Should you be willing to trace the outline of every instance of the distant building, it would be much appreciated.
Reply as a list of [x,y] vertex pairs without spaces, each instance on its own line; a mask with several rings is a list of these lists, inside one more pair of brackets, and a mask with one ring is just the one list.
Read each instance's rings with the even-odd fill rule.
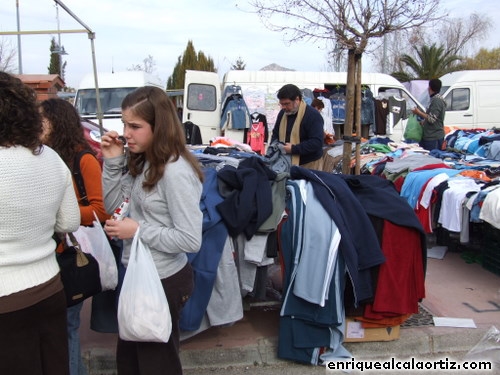
[[22,82],[31,87],[36,91],[38,101],[42,101],[47,99],[52,98],[58,97],[58,93],[65,86],[65,82],[61,79],[59,75],[55,74],[19,74],[21,75],[16,75]]
[[272,63],[260,69],[262,71],[294,71],[294,69],[292,69],[286,68],[274,63]]

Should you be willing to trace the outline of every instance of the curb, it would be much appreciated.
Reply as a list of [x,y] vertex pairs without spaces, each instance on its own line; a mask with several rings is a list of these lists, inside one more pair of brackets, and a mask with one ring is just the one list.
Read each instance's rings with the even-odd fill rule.
[[[366,342],[344,343],[345,348],[357,359],[421,357],[432,356],[445,356],[454,353],[466,353],[480,341],[489,328],[479,327],[475,329],[450,328],[446,327],[418,327],[401,329],[400,338],[394,341],[378,342]],[[217,347],[206,349],[181,350],[180,354],[184,369],[188,369],[239,366],[271,365],[287,363],[291,362],[277,358],[278,337],[258,339],[256,344],[234,347]],[[84,360],[90,375],[116,375],[115,354],[113,350],[96,348],[84,352]]]

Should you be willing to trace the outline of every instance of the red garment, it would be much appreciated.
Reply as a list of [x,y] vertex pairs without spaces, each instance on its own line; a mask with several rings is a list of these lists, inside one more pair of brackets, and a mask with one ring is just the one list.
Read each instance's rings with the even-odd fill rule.
[[363,328],[373,328],[390,327],[400,325],[410,318],[413,314],[404,314],[402,315],[398,315],[394,317],[385,317],[381,319],[370,319],[363,317],[355,317],[354,319],[361,322]]
[[427,186],[431,179],[429,179],[424,185],[421,190],[417,202],[417,206],[414,210],[418,219],[422,225],[425,232],[428,233],[433,233],[432,226],[431,209],[432,205],[430,204],[428,208],[424,208],[420,203],[423,194]]
[[265,141],[265,127],[263,122],[253,123],[252,121],[250,128],[247,133],[247,144],[249,144],[252,150],[262,155],[265,153],[265,149],[264,145]]
[[447,169],[451,169],[451,167],[443,163],[438,163],[434,164],[430,164],[415,168],[411,171],[429,170],[446,168]]
[[382,240],[382,248],[386,261],[380,266],[376,290],[373,304],[367,304],[363,316],[369,319],[377,319],[395,317],[399,315],[418,313],[418,302],[425,297],[424,271],[422,255],[421,234],[415,229],[396,225],[388,221],[384,221]]
[[393,182],[396,189],[399,193],[401,193],[402,187],[404,183],[405,178],[406,177],[402,176],[400,177],[399,177],[394,181]]

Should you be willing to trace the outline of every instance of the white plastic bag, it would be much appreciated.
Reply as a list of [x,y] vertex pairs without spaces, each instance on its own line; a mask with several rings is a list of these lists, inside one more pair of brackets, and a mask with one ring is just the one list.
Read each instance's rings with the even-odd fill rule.
[[119,335],[121,339],[129,341],[168,342],[172,328],[171,317],[168,302],[149,249],[143,244],[139,237],[139,228],[134,236],[127,268],[119,297],[118,310],[118,319]]
[[468,361],[485,361],[489,360],[494,366],[494,368],[500,368],[500,330],[493,326],[492,326],[476,345],[465,355],[464,359]]
[[91,254],[95,257],[99,264],[100,277],[101,281],[102,291],[110,290],[114,290],[118,283],[118,270],[115,258],[111,246],[102,226],[94,212],[96,218],[93,222],[93,227],[80,226],[78,230],[74,234],[82,247],[82,250]]

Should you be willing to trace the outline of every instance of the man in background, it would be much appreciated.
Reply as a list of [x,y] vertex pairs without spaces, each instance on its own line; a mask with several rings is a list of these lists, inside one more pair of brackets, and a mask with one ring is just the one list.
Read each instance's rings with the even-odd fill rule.
[[277,96],[280,105],[282,109],[278,114],[270,142],[279,141],[285,144],[283,148],[287,155],[291,155],[291,159],[292,165],[298,165],[305,168],[321,170],[322,165],[324,134],[323,127],[323,119],[320,113],[315,109],[305,103],[302,98],[302,94],[299,88],[292,84],[286,84],[278,91]]
[[428,90],[430,97],[430,103],[425,113],[418,108],[414,108],[412,112],[424,119],[420,122],[423,127],[423,134],[422,139],[419,143],[420,146],[425,149],[430,151],[434,149],[438,149],[441,150],[445,135],[444,128],[444,122],[446,107],[446,103],[439,93],[441,89],[442,85],[441,81],[438,79],[430,79]]

